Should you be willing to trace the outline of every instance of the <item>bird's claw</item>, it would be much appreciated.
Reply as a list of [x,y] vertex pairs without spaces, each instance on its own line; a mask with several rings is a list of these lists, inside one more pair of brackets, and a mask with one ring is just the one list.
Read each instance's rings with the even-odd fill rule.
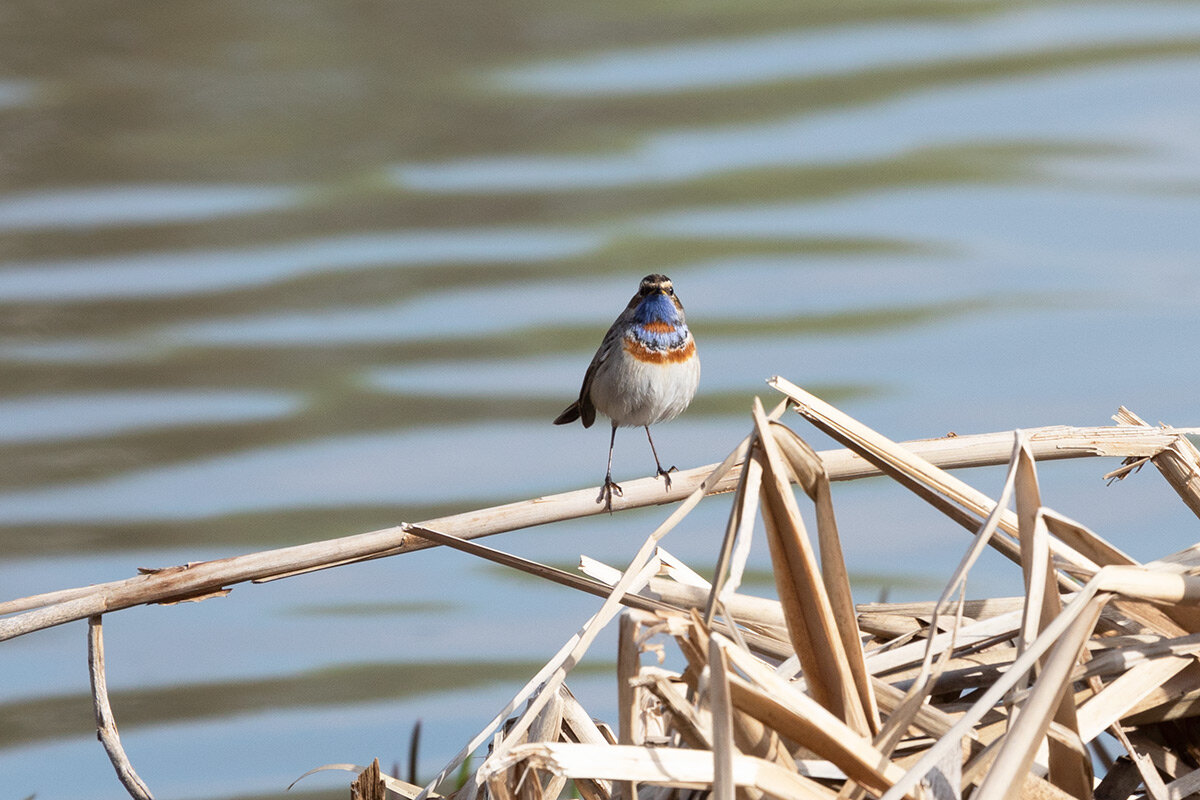
[[670,473],[678,471],[676,466],[673,466],[665,470],[660,467],[657,470],[657,476],[663,477],[666,490],[670,490],[672,484],[670,476]]
[[623,497],[623,491],[620,485],[608,478],[606,478],[604,483],[598,496],[596,502],[605,504],[605,510],[611,513],[612,509],[612,497],[614,493],[618,496]]

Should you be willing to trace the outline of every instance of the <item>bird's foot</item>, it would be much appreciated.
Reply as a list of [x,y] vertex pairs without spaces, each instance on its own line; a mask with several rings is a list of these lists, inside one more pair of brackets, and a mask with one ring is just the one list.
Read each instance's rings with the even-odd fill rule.
[[611,476],[607,476],[596,501],[598,503],[604,503],[605,509],[611,513],[612,509],[612,497],[614,493],[618,496],[623,497],[623,491],[620,485],[611,480]]
[[670,476],[670,473],[678,471],[676,466],[671,466],[669,469],[663,470],[660,465],[657,470],[657,476],[663,477],[666,490],[670,490],[672,484]]

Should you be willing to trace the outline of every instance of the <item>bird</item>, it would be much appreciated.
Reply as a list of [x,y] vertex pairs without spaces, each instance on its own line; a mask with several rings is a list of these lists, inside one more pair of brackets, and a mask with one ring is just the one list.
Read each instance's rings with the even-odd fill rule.
[[686,323],[684,309],[669,278],[661,274],[651,274],[642,279],[637,292],[606,333],[585,374],[578,399],[564,410],[554,421],[557,426],[581,419],[585,428],[592,427],[598,411],[610,419],[612,426],[606,476],[597,500],[611,513],[613,494],[623,496],[622,488],[612,480],[613,451],[618,427],[644,427],[657,467],[656,477],[663,476],[667,491],[671,486],[670,473],[677,468],[663,469],[650,433],[650,425],[674,419],[688,407],[696,392],[700,376],[700,363],[694,339]]

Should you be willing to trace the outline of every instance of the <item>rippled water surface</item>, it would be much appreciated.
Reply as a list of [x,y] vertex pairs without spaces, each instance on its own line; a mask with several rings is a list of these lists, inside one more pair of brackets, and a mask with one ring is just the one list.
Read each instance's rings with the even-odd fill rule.
[[[0,599],[127,577],[138,567],[159,567],[343,535],[598,483],[604,466],[607,431],[548,424],[573,397],[600,336],[648,272],[671,275],[687,308],[705,368],[700,393],[688,414],[655,432],[660,453],[683,468],[719,461],[747,430],[751,398],[780,373],[897,439],[1055,424],[1103,425],[1122,403],[1152,421],[1196,425],[1200,203],[1200,5],[1168,2],[608,3],[97,3],[72,6],[17,0],[0,12]],[[196,605],[132,609],[106,618],[109,680],[124,742],[136,766],[159,797],[272,797],[309,768],[331,762],[405,762],[413,722],[423,720],[421,771],[432,774],[595,609],[599,601],[510,576],[455,553],[429,551],[257,586]],[[123,797],[91,728],[82,622],[0,643],[0,796]],[[836,487],[840,521],[859,599],[935,596],[966,542],[960,532],[893,487],[871,482]],[[1102,462],[1045,465],[1046,501],[1144,558],[1195,542],[1195,521],[1153,474],[1105,489]],[[569,564],[582,552],[621,567],[666,511],[660,508],[507,535],[490,543],[546,562]],[[664,545],[698,569],[712,563],[728,501],[711,498]],[[592,712],[613,722],[612,642],[603,638],[571,685]],[[616,478],[645,476],[651,457],[635,431],[617,437]],[[1014,591],[1020,573],[995,559],[972,582],[974,595]],[[342,776],[315,775],[292,796],[344,796]],[[998,489],[997,470],[966,475],[983,491]],[[831,444],[793,421],[820,448]]]

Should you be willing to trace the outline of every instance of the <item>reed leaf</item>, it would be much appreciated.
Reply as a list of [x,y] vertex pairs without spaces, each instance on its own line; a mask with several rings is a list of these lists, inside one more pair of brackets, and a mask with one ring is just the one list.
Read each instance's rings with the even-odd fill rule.
[[810,446],[790,429],[779,423],[773,423],[769,428],[797,479],[798,485],[807,493],[814,504],[817,524],[821,574],[835,620],[835,629],[839,634],[850,672],[871,733],[878,733],[881,726],[879,712],[864,661],[861,640],[849,577],[846,567],[834,511],[829,479],[820,458]]
[[757,436],[751,456],[759,459],[763,468],[762,505],[778,595],[782,603],[790,637],[813,696],[859,734],[867,734],[870,728],[832,607],[787,476],[787,467],[761,405],[756,398],[754,409]]

